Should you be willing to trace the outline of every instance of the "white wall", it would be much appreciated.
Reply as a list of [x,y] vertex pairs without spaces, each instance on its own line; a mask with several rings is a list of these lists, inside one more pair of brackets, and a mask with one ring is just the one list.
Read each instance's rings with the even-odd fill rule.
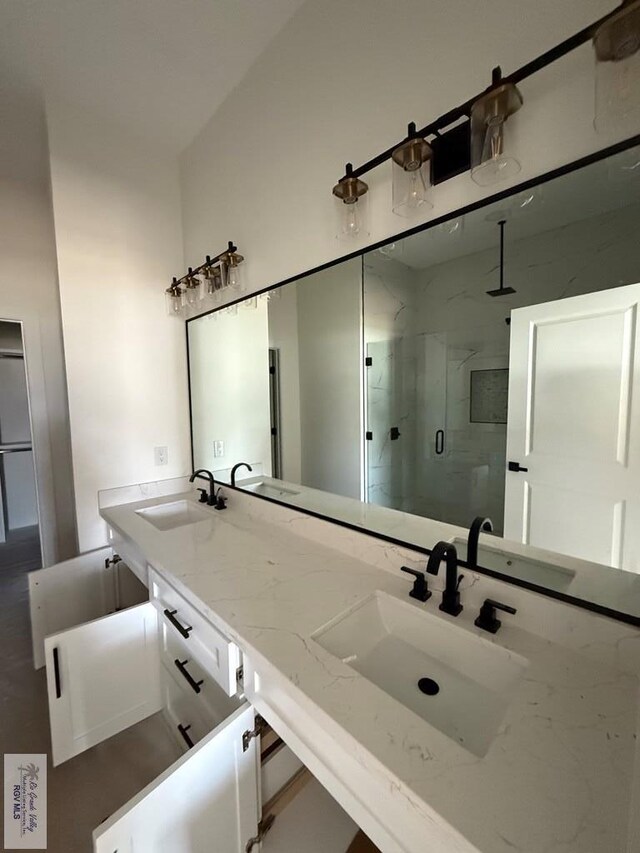
[[73,492],[67,404],[58,291],[53,216],[51,203],[46,124],[42,103],[33,93],[16,85],[6,88],[0,85],[0,319],[22,322],[31,410],[34,451],[38,474],[37,491],[44,563],[49,564],[72,555],[76,549]]
[[[126,129],[57,101],[47,104],[55,226],[68,384],[78,536],[81,552],[106,542],[106,527],[97,514],[97,491],[103,488],[182,475],[189,470],[188,412],[185,333],[184,323],[166,316],[163,291],[172,276],[183,272],[178,162],[132,137]],[[154,466],[155,446],[168,446],[168,466]]]
[[[493,0],[488,4],[470,0],[385,2],[381,0],[308,0],[273,42],[181,158],[186,261],[194,263],[209,250],[212,234],[235,241],[245,256],[248,287],[255,290],[344,254],[346,249],[334,239],[335,225],[331,187],[342,174],[345,161],[362,162],[401,138],[410,119],[423,124],[483,89],[490,81],[492,67],[500,62],[506,74],[616,6],[611,0],[585,0],[559,3],[555,0]],[[588,45],[521,85],[525,106],[512,122],[516,153],[524,167],[517,180],[527,179],[611,143],[615,137],[597,137],[593,128],[593,83],[592,48]],[[413,224],[391,214],[390,167],[388,163],[366,178],[370,184],[371,235],[363,244],[383,238]],[[464,174],[436,188],[435,208],[423,217],[424,221],[488,195]]]
[[360,326],[362,313],[361,290],[361,259],[357,259],[318,273],[297,290],[300,393],[301,481],[304,485],[349,497],[360,498],[362,475],[362,398],[361,393],[362,359]]
[[[234,314],[211,314],[189,323],[189,349],[190,359],[194,462],[196,468],[204,467],[212,471],[226,471],[239,462],[250,463],[256,473],[271,475],[271,451],[269,398],[267,302],[259,299],[254,307],[240,306]],[[224,456],[214,457],[214,441],[223,441]],[[251,476],[243,468],[242,477]]]

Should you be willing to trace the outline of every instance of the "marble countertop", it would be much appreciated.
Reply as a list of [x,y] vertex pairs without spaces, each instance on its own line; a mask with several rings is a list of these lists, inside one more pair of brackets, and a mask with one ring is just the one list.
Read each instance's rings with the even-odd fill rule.
[[[232,506],[223,513],[211,511],[212,519],[162,532],[136,513],[137,509],[176,499],[176,495],[101,508],[103,519],[143,554],[145,558],[251,658],[252,654],[285,680],[293,700],[309,701],[335,724],[336,744],[385,777],[390,797],[404,797],[424,819],[425,837],[410,840],[406,851],[430,850],[430,826],[449,834],[450,844],[436,848],[454,853],[632,853],[629,831],[635,780],[640,764],[636,739],[639,716],[638,668],[617,666],[545,638],[543,624],[539,634],[519,627],[515,617],[493,637],[472,625],[477,612],[469,606],[456,620],[438,612],[436,594],[426,606],[408,598],[406,575],[396,576],[253,517]],[[430,614],[525,658],[529,664],[488,752],[480,758],[414,714],[311,639],[317,630],[379,589],[415,607],[428,608]],[[626,637],[636,651],[626,658],[640,659],[636,635]]]

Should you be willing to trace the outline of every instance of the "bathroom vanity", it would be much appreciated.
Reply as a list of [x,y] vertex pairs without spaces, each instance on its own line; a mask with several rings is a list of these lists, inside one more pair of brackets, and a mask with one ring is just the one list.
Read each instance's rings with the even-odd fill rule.
[[[411,579],[399,571],[402,564],[424,569],[423,556],[241,492],[229,492],[229,506],[223,513],[197,503],[197,494],[185,485],[175,494],[140,487],[103,503],[101,513],[109,527],[112,547],[31,575],[35,657],[42,645],[47,668],[54,764],[58,764],[156,712],[164,712],[168,732],[186,752],[170,768],[94,831],[95,851],[285,851],[346,850],[359,826],[383,853],[510,853],[517,849],[532,853],[635,853],[639,848],[640,753],[638,748],[640,635],[636,628],[467,570],[461,588],[463,611],[455,618],[438,610],[444,579],[429,579],[433,595],[425,604],[410,597]],[[494,636],[473,624],[486,597],[516,608]],[[91,610],[83,622],[79,603],[65,611],[52,589],[61,577],[67,589],[74,575]],[[119,602],[98,590],[113,571],[113,553],[120,555]],[[417,685],[425,677],[438,687],[423,693]]]

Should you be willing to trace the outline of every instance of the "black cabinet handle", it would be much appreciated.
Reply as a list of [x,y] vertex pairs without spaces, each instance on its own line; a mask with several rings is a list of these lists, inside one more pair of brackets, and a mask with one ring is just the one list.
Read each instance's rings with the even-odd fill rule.
[[182,724],[178,724],[177,728],[189,748],[193,748],[194,744],[188,733],[192,725],[183,726]]
[[59,652],[57,647],[53,647],[53,652],[54,677],[55,685],[55,690],[56,698],[61,698],[61,681],[59,663]]
[[401,435],[401,434],[398,427],[391,427],[389,432],[390,440],[393,441],[398,440]]
[[173,610],[165,609],[164,614],[169,621],[184,638],[188,638],[190,633],[194,629],[191,627],[186,627],[181,624],[175,617],[177,610]]
[[519,462],[508,461],[508,470],[512,472],[528,472],[528,468],[520,466]]
[[175,665],[194,691],[194,692],[199,693],[201,692],[201,686],[204,682],[203,680],[195,681],[186,668],[187,660],[181,661],[178,659],[174,660]]
[[444,448],[444,430],[438,429],[435,434],[435,451],[436,455],[442,455]]

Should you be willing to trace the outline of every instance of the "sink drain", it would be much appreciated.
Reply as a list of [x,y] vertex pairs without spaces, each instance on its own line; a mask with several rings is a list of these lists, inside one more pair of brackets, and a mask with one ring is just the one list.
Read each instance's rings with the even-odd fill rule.
[[422,677],[418,682],[418,686],[421,691],[427,695],[433,696],[438,693],[440,689],[439,685],[436,681],[432,679],[427,677]]

